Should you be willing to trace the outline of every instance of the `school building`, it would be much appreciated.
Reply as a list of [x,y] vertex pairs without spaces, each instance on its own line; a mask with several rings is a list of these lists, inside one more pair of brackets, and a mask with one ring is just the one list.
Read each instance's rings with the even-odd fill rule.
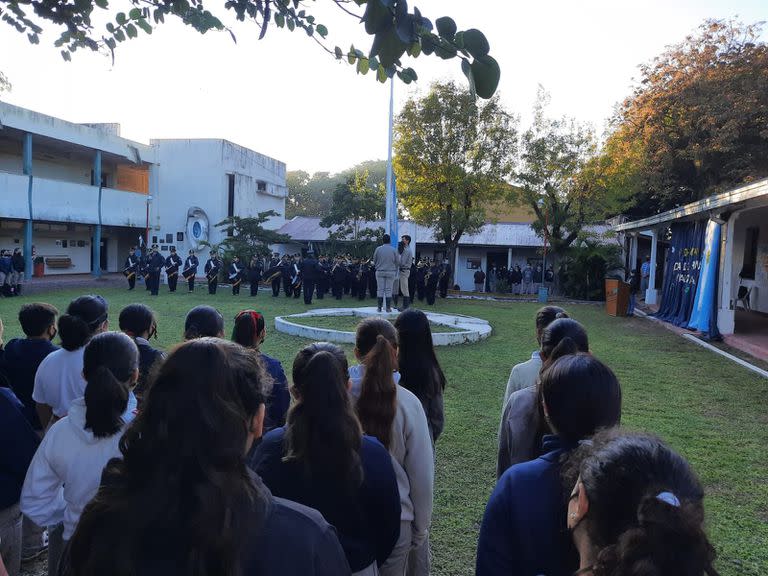
[[697,330],[714,337],[722,335],[726,342],[768,360],[768,179],[763,179],[648,218],[616,224],[613,229],[626,237],[629,268],[639,268],[646,254],[650,257],[650,283],[645,295],[646,303],[658,309],[657,316],[678,326]]
[[[216,139],[153,140],[144,145],[121,137],[119,124],[79,124],[0,102],[0,249],[23,248],[29,276],[33,270],[45,274],[120,272],[129,248],[138,244],[140,237],[150,244],[158,244],[164,256],[172,245],[183,255],[190,249],[202,249],[201,242],[219,243],[225,234],[214,226],[229,216],[254,216],[269,209],[283,215],[287,192],[284,163],[226,140]],[[285,221],[280,215],[266,225],[278,229]]]

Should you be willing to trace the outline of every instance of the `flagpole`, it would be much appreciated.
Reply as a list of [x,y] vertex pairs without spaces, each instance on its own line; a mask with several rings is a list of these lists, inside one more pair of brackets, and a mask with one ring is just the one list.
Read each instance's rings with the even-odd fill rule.
[[392,245],[397,247],[397,202],[392,163],[392,152],[394,111],[394,77],[390,79],[390,95],[389,110],[388,133],[388,151],[386,175],[386,193],[385,216],[387,224],[387,232],[390,236]]

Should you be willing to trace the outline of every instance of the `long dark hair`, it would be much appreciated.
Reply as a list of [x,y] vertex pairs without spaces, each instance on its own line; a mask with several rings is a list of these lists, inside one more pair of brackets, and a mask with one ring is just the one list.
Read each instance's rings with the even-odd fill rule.
[[133,340],[126,335],[118,332],[107,332],[95,335],[85,347],[83,361],[83,375],[87,383],[84,394],[84,398],[86,406],[85,429],[90,429],[95,437],[99,438],[111,436],[119,431],[123,424],[122,416],[127,407],[130,381],[138,367],[138,350]]
[[566,444],[573,444],[594,434],[597,430],[618,425],[621,417],[621,389],[617,378],[610,368],[590,354],[579,353],[562,356],[550,364],[541,372],[539,385],[540,397],[546,407],[546,414],[551,425]]
[[569,317],[566,311],[560,307],[552,305],[548,305],[541,308],[537,311],[535,319],[536,333],[537,341],[541,344],[541,337],[543,332],[546,327],[557,319]]
[[154,329],[156,328],[156,319],[152,310],[144,304],[135,303],[127,306],[122,309],[119,315],[118,321],[120,330],[136,337],[146,333],[151,337]]
[[77,298],[70,303],[65,314],[60,316],[58,322],[58,330],[61,340],[62,347],[66,350],[73,351],[83,347],[104,322],[108,320],[108,304],[100,295],[86,295]]
[[231,340],[243,346],[250,348],[258,347],[256,340],[257,336],[265,329],[266,324],[263,315],[254,310],[243,310],[236,315]]
[[255,356],[241,346],[217,338],[201,338],[182,344],[170,354],[155,377],[142,410],[119,442],[123,458],[111,460],[103,472],[102,484],[95,498],[85,508],[72,539],[68,568],[70,574],[87,576],[100,574],[183,573],[198,576],[234,576],[240,574],[242,558],[249,542],[258,539],[266,508],[266,495],[247,471],[245,453],[252,419],[266,402],[269,391],[264,389],[262,368]]
[[211,306],[205,305],[200,305],[191,309],[188,313],[185,319],[184,336],[185,340],[190,340],[205,337],[218,337],[223,333],[224,327],[223,317],[217,309]]
[[394,325],[397,330],[398,342],[398,367],[401,377],[400,384],[412,392],[421,400],[433,398],[442,394],[446,384],[445,376],[436,357],[432,340],[432,334],[428,318],[422,311],[414,308],[409,308],[399,314],[395,321]]
[[362,465],[359,453],[361,445],[362,429],[353,409],[347,389],[348,375],[348,364],[342,348],[330,343],[314,343],[299,351],[294,361],[292,373],[295,401],[287,414],[285,459],[302,462],[309,478],[330,477],[344,492],[351,492],[359,488],[363,479]]
[[397,334],[392,324],[382,318],[366,318],[358,325],[356,333],[356,348],[365,367],[365,371],[361,386],[361,392],[356,404],[357,415],[365,433],[376,437],[388,450],[391,443],[392,424],[397,410],[397,390],[392,373],[398,368],[393,353],[397,345]]
[[715,552],[703,529],[704,514],[703,503],[704,492],[699,481],[687,462],[658,438],[646,434],[626,433],[614,428],[600,433],[574,453],[564,469],[563,477],[571,491],[578,478],[586,492],[589,508],[583,520],[592,545],[599,550],[593,572],[594,576],[635,576],[639,574],[717,575],[713,565]]
[[[540,353],[545,363],[549,360],[550,362],[558,357],[568,353],[581,352],[589,352],[589,343],[587,333],[583,326],[575,320],[565,317],[560,316],[545,327],[541,333],[540,344]],[[566,339],[570,341],[564,345],[560,344]],[[567,351],[571,348],[573,348],[572,352]]]

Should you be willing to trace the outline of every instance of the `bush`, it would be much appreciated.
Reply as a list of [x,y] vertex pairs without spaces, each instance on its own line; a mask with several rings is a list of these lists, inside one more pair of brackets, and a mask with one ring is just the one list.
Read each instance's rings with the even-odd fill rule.
[[592,240],[584,240],[579,246],[571,247],[561,261],[558,271],[558,277],[560,288],[566,296],[584,300],[605,300],[605,278],[608,272],[621,267],[621,251],[619,246],[601,244]]

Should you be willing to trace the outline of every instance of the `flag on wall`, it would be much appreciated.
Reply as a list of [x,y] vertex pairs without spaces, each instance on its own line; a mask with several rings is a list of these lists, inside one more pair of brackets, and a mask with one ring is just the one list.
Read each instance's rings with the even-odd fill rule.
[[688,326],[689,329],[699,330],[711,339],[719,339],[720,335],[717,327],[716,318],[717,302],[716,304],[721,232],[721,225],[711,220],[707,224],[701,260],[699,276],[693,308]]

